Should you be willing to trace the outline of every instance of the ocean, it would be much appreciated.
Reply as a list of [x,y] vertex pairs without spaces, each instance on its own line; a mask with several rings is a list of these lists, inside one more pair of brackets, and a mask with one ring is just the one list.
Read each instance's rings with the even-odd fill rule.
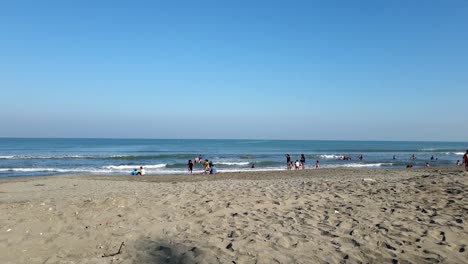
[[[387,141],[331,141],[309,140],[203,140],[181,139],[46,139],[24,138],[0,138],[0,178],[72,174],[121,175],[129,175],[133,169],[143,166],[149,175],[158,175],[187,174],[187,163],[189,159],[194,160],[198,155],[213,162],[217,167],[219,172],[286,170],[286,153],[290,153],[293,161],[299,160],[302,153],[306,155],[306,167],[310,168],[315,167],[315,162],[319,159],[321,168],[340,167],[371,168],[391,169],[396,168],[404,168],[408,163],[416,167],[425,167],[427,162],[432,166],[455,166],[457,160],[461,160],[468,146],[468,142],[421,142]],[[203,169],[201,164],[195,164],[194,173],[201,173]],[[339,160],[343,156],[349,156],[352,160]],[[416,160],[409,160],[414,153]],[[363,160],[358,159],[363,154]]]

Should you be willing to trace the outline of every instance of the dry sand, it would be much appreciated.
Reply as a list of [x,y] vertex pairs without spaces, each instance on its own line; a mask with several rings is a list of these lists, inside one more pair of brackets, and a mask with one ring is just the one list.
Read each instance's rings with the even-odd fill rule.
[[[417,170],[377,170],[331,169],[299,171],[236,173],[211,176],[167,176],[123,177],[67,176],[4,180],[0,181],[0,263],[468,263],[466,218],[468,214],[467,187],[468,174],[457,168],[434,168]],[[118,252],[124,241],[119,255],[106,257],[102,256]]]

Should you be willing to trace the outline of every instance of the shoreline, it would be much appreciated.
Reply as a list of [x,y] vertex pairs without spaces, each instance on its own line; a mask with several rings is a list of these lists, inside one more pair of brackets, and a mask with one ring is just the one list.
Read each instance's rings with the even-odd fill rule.
[[[223,173],[214,175],[180,176],[111,176],[75,175],[0,179],[0,263],[234,263],[359,263],[467,263],[468,231],[466,224],[468,209],[468,175],[461,167],[432,168],[401,170],[343,169],[327,169],[296,171]],[[116,252],[123,241],[122,253],[109,257],[102,257]]]
[[8,182],[23,181],[28,181],[36,179],[80,178],[85,179],[115,180],[119,181],[126,180],[140,182],[193,182],[202,181],[225,180],[263,180],[283,178],[306,177],[325,174],[333,174],[334,177],[341,176],[345,176],[350,173],[354,174],[358,173],[369,176],[375,175],[379,175],[383,172],[387,175],[400,175],[406,172],[415,172],[419,173],[430,172],[444,172],[465,171],[463,166],[456,166],[444,167],[417,168],[405,169],[401,168],[383,169],[361,168],[326,168],[298,170],[287,170],[249,171],[227,172],[220,172],[214,175],[210,174],[197,173],[191,174],[148,174],[144,176],[131,176],[127,174],[102,175],[98,174],[66,174],[43,176],[30,176],[10,177],[0,178],[0,184]]

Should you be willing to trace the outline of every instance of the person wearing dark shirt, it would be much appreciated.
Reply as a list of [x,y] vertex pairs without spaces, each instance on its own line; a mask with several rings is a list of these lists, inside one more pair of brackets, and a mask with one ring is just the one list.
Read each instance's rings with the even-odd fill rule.
[[191,175],[193,172],[193,168],[194,164],[191,159],[190,161],[189,159],[187,166],[188,166],[188,170],[190,173]]

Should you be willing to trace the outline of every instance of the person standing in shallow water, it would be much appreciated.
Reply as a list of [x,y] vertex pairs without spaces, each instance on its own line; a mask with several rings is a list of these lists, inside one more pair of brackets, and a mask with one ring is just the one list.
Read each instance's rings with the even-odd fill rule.
[[306,169],[305,168],[306,159],[304,154],[301,154],[301,158],[300,161],[302,165],[302,169]]
[[463,164],[465,165],[465,169],[468,173],[468,150],[467,150],[463,157]]
[[289,168],[291,161],[291,157],[289,153],[287,155],[286,153],[287,164],[288,168]]
[[204,172],[205,174],[209,174],[210,172],[210,163],[208,159],[205,159],[204,166]]
[[191,173],[189,174],[193,174],[193,168],[194,164],[191,159],[190,161],[189,159],[187,166],[188,166],[188,171]]

